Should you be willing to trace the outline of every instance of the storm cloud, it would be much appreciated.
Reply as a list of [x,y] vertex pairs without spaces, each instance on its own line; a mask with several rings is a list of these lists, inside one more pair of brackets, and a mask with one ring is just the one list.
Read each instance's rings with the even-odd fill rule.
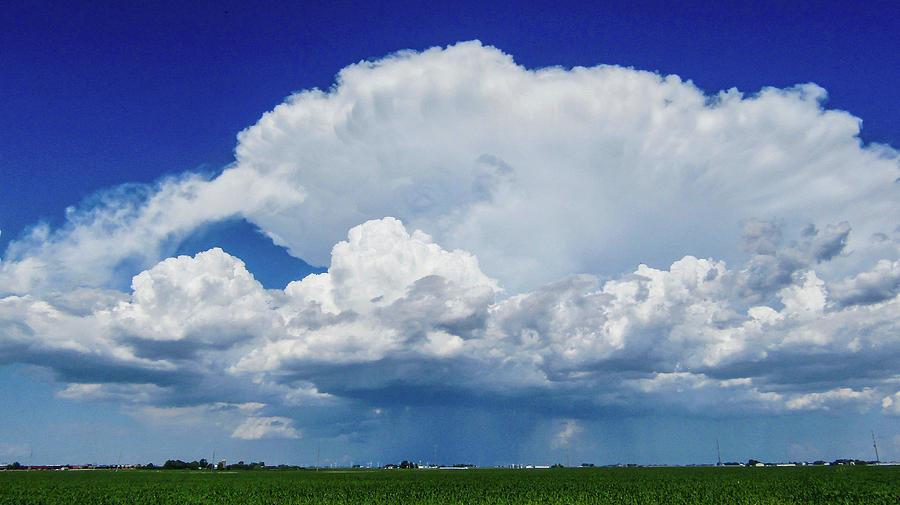
[[[185,174],[149,185],[115,188],[71,209],[61,229],[40,225],[11,244],[0,263],[0,361],[47,367],[65,387],[58,395],[81,401],[106,401],[162,419],[194,420],[198,413],[216,411],[235,439],[298,438],[314,425],[310,412],[354,412],[354,420],[335,429],[353,434],[393,407],[437,408],[448,403],[488,411],[525,412],[549,419],[556,446],[566,444],[584,430],[578,420],[619,408],[631,412],[779,413],[853,408],[897,415],[897,371],[883,364],[900,362],[900,243],[896,234],[898,153],[889,146],[860,144],[858,118],[822,107],[827,92],[812,83],[746,95],[733,88],[709,96],[684,79],[614,66],[526,69],[498,49],[470,42],[419,52],[406,51],[343,68],[332,89],[297,92],[239,135],[235,161],[216,176]],[[217,248],[189,256],[168,257],[180,242],[207,223],[244,218],[293,255],[329,268],[274,290],[262,287],[241,259]],[[91,364],[79,376],[72,363]]]

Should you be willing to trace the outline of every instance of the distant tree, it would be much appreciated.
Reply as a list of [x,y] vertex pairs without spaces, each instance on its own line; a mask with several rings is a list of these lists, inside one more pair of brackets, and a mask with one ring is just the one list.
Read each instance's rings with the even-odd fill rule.
[[229,470],[249,470],[264,469],[266,464],[262,461],[258,462],[250,462],[249,464],[245,464],[244,461],[240,461],[236,464],[228,465],[227,468]]
[[9,466],[8,468],[14,470],[22,469],[23,467],[17,460],[10,465]]
[[188,468],[188,463],[180,460],[167,460],[164,464],[162,468],[164,470],[183,470]]

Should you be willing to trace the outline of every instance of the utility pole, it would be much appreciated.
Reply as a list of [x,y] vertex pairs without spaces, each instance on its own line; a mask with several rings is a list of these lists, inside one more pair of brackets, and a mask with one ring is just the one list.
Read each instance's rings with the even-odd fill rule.
[[319,468],[320,450],[320,445],[317,445],[316,465],[316,470],[317,472]]
[[872,430],[872,434],[873,446],[875,451],[876,459],[876,463],[879,463],[880,461],[878,453],[876,438],[874,434],[874,430]]

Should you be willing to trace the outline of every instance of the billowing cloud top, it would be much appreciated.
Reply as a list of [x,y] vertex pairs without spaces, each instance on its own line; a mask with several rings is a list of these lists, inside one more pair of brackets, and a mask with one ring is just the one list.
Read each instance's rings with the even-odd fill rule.
[[[897,150],[859,143],[859,120],[844,112],[824,109],[825,91],[812,83],[745,96],[734,88],[711,96],[679,78],[612,66],[527,70],[497,49],[470,42],[354,64],[342,70],[333,89],[298,92],[239,135],[235,163],[213,178],[187,174],[148,186],[118,187],[70,211],[61,230],[40,226],[12,244],[0,264],[0,359],[49,367],[69,386],[61,394],[68,398],[124,402],[143,412],[173,404],[222,412],[235,438],[300,437],[303,419],[297,408],[350,409],[425,403],[421,391],[439,389],[456,401],[490,410],[492,398],[528,411],[537,403],[563,406],[576,416],[601,409],[783,412],[852,406],[897,415],[898,376],[889,364],[900,358],[900,248]],[[294,255],[330,268],[276,290],[265,290],[240,260],[219,249],[168,259],[168,252],[203,224],[236,217],[246,219]],[[565,440],[577,434],[575,421],[565,425]]]

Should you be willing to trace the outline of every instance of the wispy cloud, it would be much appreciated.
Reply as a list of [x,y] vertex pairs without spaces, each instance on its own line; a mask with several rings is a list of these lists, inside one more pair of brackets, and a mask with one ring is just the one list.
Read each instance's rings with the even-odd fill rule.
[[300,438],[300,433],[290,425],[294,422],[291,419],[282,417],[251,417],[246,420],[232,432],[232,437],[241,439],[252,440],[267,438]]

